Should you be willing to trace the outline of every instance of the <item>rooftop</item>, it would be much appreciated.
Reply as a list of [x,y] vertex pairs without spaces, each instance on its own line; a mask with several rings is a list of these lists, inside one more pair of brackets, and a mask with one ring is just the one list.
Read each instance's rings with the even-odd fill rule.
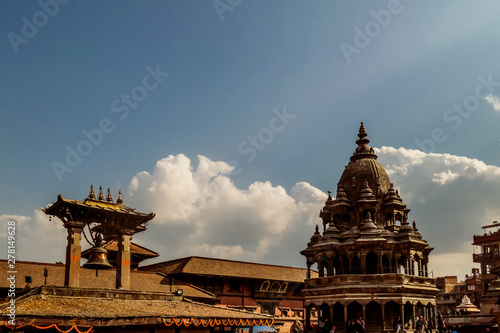
[[[306,277],[307,269],[266,264],[254,263],[221,259],[192,256],[141,267],[139,269],[145,271],[157,271],[166,274],[192,274],[214,276],[236,277],[252,279],[273,280],[292,282],[303,283]],[[312,273],[317,277],[317,272]]]

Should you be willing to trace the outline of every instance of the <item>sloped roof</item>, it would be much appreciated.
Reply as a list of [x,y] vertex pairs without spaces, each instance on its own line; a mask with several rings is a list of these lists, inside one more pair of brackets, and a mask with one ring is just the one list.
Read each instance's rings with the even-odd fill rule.
[[[220,276],[246,278],[253,279],[274,280],[303,283],[306,278],[307,269],[293,267],[265,264],[237,261],[222,259],[192,256],[190,257],[182,258],[146,266],[138,268],[141,270],[148,271],[155,271],[167,274],[188,274],[197,275]],[[317,272],[311,272],[313,277],[317,277]]]
[[[40,287],[31,294],[16,299],[16,321],[27,325],[36,323],[48,318],[55,324],[78,320],[79,326],[86,323],[90,326],[104,326],[109,325],[104,320],[112,320],[115,325],[120,319],[129,320],[129,324],[148,324],[161,323],[164,318],[175,319],[187,318],[200,319],[243,319],[272,322],[272,316],[214,306],[178,298],[164,299],[156,299],[161,293],[136,293],[116,290],[112,291],[99,289],[87,290],[80,288]],[[9,309],[6,307],[11,303],[7,302],[0,305],[1,324],[5,324],[8,320]],[[149,322],[144,321],[145,318],[152,318]]]

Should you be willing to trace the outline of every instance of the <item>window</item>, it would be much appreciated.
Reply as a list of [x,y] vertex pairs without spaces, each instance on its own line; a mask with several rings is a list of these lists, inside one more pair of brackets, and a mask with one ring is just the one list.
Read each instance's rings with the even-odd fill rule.
[[278,292],[281,293],[285,293],[287,289],[288,283],[284,282],[280,285]]
[[240,287],[241,284],[239,280],[233,279],[232,278],[229,282],[229,292],[241,292]]
[[279,287],[279,282],[275,281],[271,286],[269,291],[271,292],[275,292],[278,291]]
[[269,288],[270,284],[270,281],[264,281],[261,286],[259,291],[262,292],[267,292]]

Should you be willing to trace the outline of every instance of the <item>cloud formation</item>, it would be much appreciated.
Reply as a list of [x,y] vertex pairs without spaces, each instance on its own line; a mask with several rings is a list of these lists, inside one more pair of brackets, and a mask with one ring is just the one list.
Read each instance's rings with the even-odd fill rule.
[[[269,182],[255,182],[246,189],[238,189],[229,176],[234,167],[224,162],[215,162],[203,156],[198,156],[198,164],[195,168],[186,156],[180,154],[175,156],[171,155],[159,161],[152,172],[141,172],[132,178],[129,189],[130,200],[144,211],[155,211],[157,215],[149,227],[156,231],[137,236],[154,242],[156,250],[168,254],[168,258],[193,255],[202,255],[252,261],[261,261],[270,256],[273,250],[284,245],[286,235],[307,225],[311,231],[315,218],[327,195],[307,183],[297,183],[288,194],[282,186],[274,186]],[[301,244],[304,248],[308,238],[302,240]],[[301,256],[296,252],[289,255]]]
[[[481,226],[489,224],[494,220],[498,220],[500,215],[500,207],[498,207],[498,189],[500,185],[500,167],[488,165],[476,159],[446,154],[429,154],[416,150],[402,148],[382,147],[376,151],[391,180],[400,191],[404,201],[411,210],[409,218],[417,221],[417,226],[424,237],[436,249],[431,253],[429,266],[434,271],[434,276],[453,275],[458,275],[459,279],[463,279],[465,274],[471,274],[471,267],[479,267],[472,260],[473,247],[471,245],[474,234],[482,234]],[[476,253],[480,253],[480,249],[475,249]]]

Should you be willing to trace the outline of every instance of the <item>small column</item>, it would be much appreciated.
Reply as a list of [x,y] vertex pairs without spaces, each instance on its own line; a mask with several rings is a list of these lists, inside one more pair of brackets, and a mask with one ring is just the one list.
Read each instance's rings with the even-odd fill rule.
[[417,307],[414,303],[413,306],[413,311],[412,315],[413,327],[411,328],[415,329],[416,319]]
[[67,241],[66,255],[65,276],[65,287],[79,287],[80,275],[81,247],[81,233],[85,224],[83,223],[66,223],[65,226],[68,232]]
[[342,305],[344,306],[344,327],[346,327],[347,329],[348,319],[349,319],[348,316],[348,311],[346,305],[345,307],[343,303]]
[[117,256],[116,284],[117,289],[123,289],[130,290],[130,268],[131,260],[130,247],[130,243],[131,235],[122,234],[124,235],[119,235],[118,249]]
[[384,273],[383,262],[383,252],[377,254],[378,267],[377,272],[378,274],[382,274]]
[[382,318],[382,330],[385,331],[385,311],[384,306],[381,306]]
[[366,271],[366,254],[362,253],[360,254],[361,270],[361,274],[367,274]]
[[405,321],[404,310],[404,303],[402,304],[400,304],[400,316],[403,327],[404,330],[405,327],[405,323],[406,325]]
[[310,306],[306,306],[308,307],[305,307],[305,331],[307,332],[309,330],[310,326]]

